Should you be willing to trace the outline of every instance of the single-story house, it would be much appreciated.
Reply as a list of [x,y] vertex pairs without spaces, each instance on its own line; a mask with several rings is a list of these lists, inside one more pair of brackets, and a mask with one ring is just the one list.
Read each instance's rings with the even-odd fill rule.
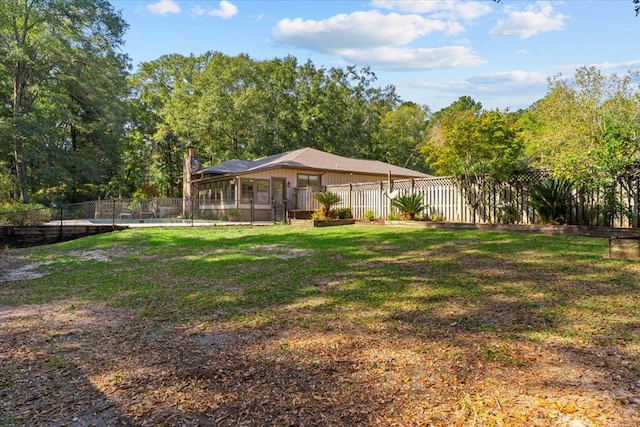
[[194,151],[193,147],[189,147],[189,153],[184,162],[183,185],[184,211],[188,213],[188,200],[196,201],[201,217],[219,218],[233,210],[238,210],[242,219],[249,219],[253,208],[253,219],[267,221],[276,220],[275,216],[285,205],[287,210],[296,210],[298,189],[311,187],[317,191],[322,191],[326,185],[371,182],[377,182],[389,179],[405,179],[426,177],[430,175],[379,161],[348,158],[325,152],[312,148],[305,148],[252,160],[232,160],[208,167],[202,167]]

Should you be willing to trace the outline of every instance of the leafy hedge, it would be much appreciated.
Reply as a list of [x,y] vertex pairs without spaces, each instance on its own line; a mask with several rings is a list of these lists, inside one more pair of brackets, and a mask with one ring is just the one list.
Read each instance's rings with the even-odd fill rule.
[[0,204],[0,225],[13,225],[18,226],[39,225],[50,220],[51,216],[51,210],[42,205],[36,204]]

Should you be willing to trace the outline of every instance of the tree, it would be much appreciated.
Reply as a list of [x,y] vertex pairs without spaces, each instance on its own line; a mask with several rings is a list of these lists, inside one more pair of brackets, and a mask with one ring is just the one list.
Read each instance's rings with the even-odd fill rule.
[[640,156],[640,92],[634,82],[638,74],[630,71],[626,76],[611,75],[606,76],[594,67],[579,67],[570,79],[557,76],[550,80],[550,92],[531,108],[525,124],[525,135],[528,160],[536,167],[552,169],[556,177],[572,180],[592,191],[603,192],[604,202],[601,207],[605,222],[610,222],[614,215],[624,212],[614,196],[616,186],[623,185],[631,189],[629,171],[635,168]]
[[[230,56],[217,52],[208,52],[199,56],[169,55],[142,65],[132,79],[136,97],[142,106],[151,112],[144,117],[149,123],[132,127],[146,130],[143,136],[154,147],[154,157],[158,176],[173,178],[181,164],[181,155],[188,145],[193,145],[204,163],[216,163],[237,158],[251,159],[308,146],[341,155],[374,159],[373,135],[381,119],[396,106],[398,100],[394,87],[374,88],[375,76],[368,68],[358,69],[354,67],[325,69],[314,65],[311,61],[299,65],[294,57],[257,62],[246,55]],[[164,183],[160,188],[169,189]]]
[[[514,115],[499,111],[478,111],[478,104],[461,98],[458,102],[435,115],[438,119],[431,127],[429,137],[423,151],[430,168],[437,174],[452,175],[461,187],[471,212],[472,219],[475,223],[477,209],[484,201],[490,189],[492,182],[505,179],[520,166],[522,144]],[[466,104],[468,108],[459,108]]]
[[[89,100],[88,94],[99,85],[101,75],[108,74],[110,66],[122,71],[127,65],[127,58],[116,51],[123,43],[123,36],[126,24],[106,0],[0,0],[0,74],[5,82],[10,81],[10,94],[11,116],[4,125],[9,136],[10,149],[7,145],[2,151],[12,151],[12,170],[15,174],[21,200],[26,203],[29,199],[28,167],[34,172],[43,167],[42,161],[68,148],[69,140],[63,141],[59,129],[62,112],[57,106],[69,106],[73,103],[86,105]],[[103,111],[95,110],[98,115]]]
[[[134,91],[136,116],[128,132],[128,141],[134,144],[128,154],[134,159],[147,153],[148,175],[152,184],[165,196],[178,196],[181,188],[175,177],[181,174],[184,153],[189,145],[194,144],[200,156],[209,155],[198,142],[214,135],[199,135],[199,122],[198,109],[195,105],[198,95],[194,82],[199,69],[203,66],[203,58],[172,54],[163,56],[153,61],[142,63],[139,70],[131,77],[131,85]],[[124,167],[132,170],[137,166],[127,163]]]
[[395,109],[386,113],[381,119],[373,136],[374,150],[372,154],[377,159],[392,164],[401,166],[425,172],[427,168],[423,158],[419,152],[426,138],[429,112],[428,106],[421,107],[412,102],[405,102]]

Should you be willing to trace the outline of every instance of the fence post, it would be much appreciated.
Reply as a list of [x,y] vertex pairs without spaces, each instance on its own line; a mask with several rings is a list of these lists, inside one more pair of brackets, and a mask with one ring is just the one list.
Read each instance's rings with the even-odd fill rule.
[[190,207],[191,227],[195,226],[194,225],[194,204],[193,197],[190,197]]
[[283,206],[284,210],[283,217],[283,223],[286,224],[288,223],[288,219],[287,204],[287,199],[283,199]]
[[60,221],[59,232],[59,241],[62,241],[63,237],[63,205],[64,204],[60,203],[59,210],[59,217]]
[[384,190],[383,189],[384,185],[383,181],[380,181],[379,184],[378,206],[379,216],[383,218],[385,217],[383,209]]
[[272,218],[273,224],[276,224],[277,221],[276,214],[277,216],[276,203],[275,199],[272,199]]

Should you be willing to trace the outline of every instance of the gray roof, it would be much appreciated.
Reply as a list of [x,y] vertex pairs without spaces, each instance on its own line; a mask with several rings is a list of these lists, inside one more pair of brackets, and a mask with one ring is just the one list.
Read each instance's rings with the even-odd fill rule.
[[306,169],[329,171],[385,175],[389,173],[394,176],[409,177],[430,177],[430,175],[375,160],[363,160],[343,157],[307,147],[301,149],[261,158],[252,161],[236,159],[198,170],[198,174],[208,174],[221,175],[246,173],[283,167],[287,168]]

